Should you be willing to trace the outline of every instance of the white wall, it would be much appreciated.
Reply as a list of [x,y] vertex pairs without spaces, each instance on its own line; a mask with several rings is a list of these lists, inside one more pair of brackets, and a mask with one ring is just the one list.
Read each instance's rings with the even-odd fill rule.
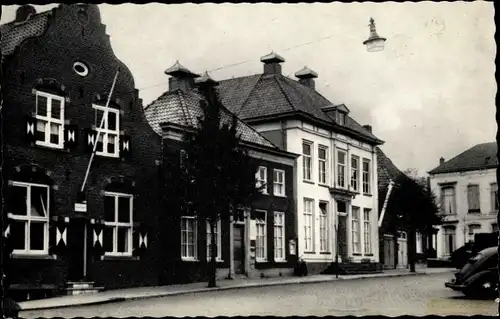
[[[440,204],[441,189],[440,184],[445,183],[455,183],[456,204],[457,216],[446,216],[444,221],[449,221],[449,225],[456,225],[455,236],[455,248],[458,248],[465,244],[468,234],[468,225],[473,224],[478,224],[482,226],[479,232],[487,233],[492,231],[492,223],[496,223],[496,213],[491,204],[491,183],[496,183],[496,173],[495,169],[490,169],[486,170],[431,175],[430,180],[431,188]],[[467,185],[474,184],[479,185],[481,214],[468,214]],[[440,258],[446,257],[444,253],[444,230],[442,225],[437,235],[437,257]]]

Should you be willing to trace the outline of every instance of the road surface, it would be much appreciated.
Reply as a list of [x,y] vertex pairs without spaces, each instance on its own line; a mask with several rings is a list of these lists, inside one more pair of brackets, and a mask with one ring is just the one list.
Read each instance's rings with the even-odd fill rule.
[[341,316],[348,315],[385,315],[389,316],[408,315],[496,315],[497,304],[492,300],[467,300],[459,293],[444,287],[444,282],[452,277],[452,274],[429,274],[429,275],[337,281],[324,283],[310,283],[219,291],[127,301],[101,305],[21,312],[20,316],[26,318],[47,317],[103,317],[112,316],[116,317],[145,316],[159,317],[168,316],[205,316],[209,317],[224,316],[273,315],[277,316],[308,315],[322,316],[329,315]]

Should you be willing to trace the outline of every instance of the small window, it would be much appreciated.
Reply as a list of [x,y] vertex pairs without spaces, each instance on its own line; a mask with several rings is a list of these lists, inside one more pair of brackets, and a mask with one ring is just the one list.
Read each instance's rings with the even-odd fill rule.
[[73,65],[73,69],[76,74],[80,76],[84,77],[88,75],[89,71],[88,67],[83,63],[81,62],[75,62]]

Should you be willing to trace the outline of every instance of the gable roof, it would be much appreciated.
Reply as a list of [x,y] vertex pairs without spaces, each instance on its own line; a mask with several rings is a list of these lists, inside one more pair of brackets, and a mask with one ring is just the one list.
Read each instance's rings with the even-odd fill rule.
[[286,114],[305,114],[313,119],[338,130],[345,129],[349,133],[374,144],[380,144],[384,143],[350,116],[346,116],[346,122],[344,126],[339,125],[336,120],[325,113],[322,108],[334,105],[330,101],[315,90],[281,74],[258,74],[255,75],[223,80],[219,82],[219,90],[221,98],[225,106],[241,118],[246,121]]
[[[199,122],[199,118],[203,116],[203,111],[201,107],[200,102],[204,97],[194,89],[183,91],[179,89],[178,90],[166,92],[145,108],[145,116],[155,132],[161,136],[162,134],[161,123],[171,123],[186,127],[194,128],[198,126]],[[279,148],[241,120],[237,119],[238,122],[237,131],[241,136],[242,141],[266,147],[278,151]],[[223,107],[222,109],[221,120],[222,123],[231,123],[232,115],[230,111]]]
[[496,168],[498,166],[497,151],[497,142],[486,143],[478,144],[472,147],[430,171],[429,174],[435,174],[466,171],[486,169]]
[[46,28],[52,9],[47,11],[41,12],[30,16],[28,20],[20,23],[13,21],[0,26],[0,31],[2,35],[1,47],[2,53],[2,61],[7,56],[12,54],[16,48],[26,39],[33,37],[42,35]]
[[398,169],[395,165],[379,147],[376,147],[377,163],[378,182],[378,186],[379,190],[385,189],[390,184],[390,180],[395,181],[400,176],[404,173]]

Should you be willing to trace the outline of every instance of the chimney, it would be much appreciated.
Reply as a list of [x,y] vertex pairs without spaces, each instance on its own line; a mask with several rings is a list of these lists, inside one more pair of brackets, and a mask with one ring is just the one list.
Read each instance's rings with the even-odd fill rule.
[[442,156],[439,161],[439,165],[443,165],[445,162],[445,160]]
[[36,14],[36,10],[33,6],[29,5],[21,5],[16,11],[15,23],[21,23],[27,21],[31,16]]
[[372,126],[370,125],[363,125],[363,129],[364,128],[371,133],[372,133]]
[[318,78],[318,74],[314,71],[310,69],[305,66],[304,68],[296,72],[295,75],[299,80],[298,82],[301,84],[306,86],[312,89],[315,89],[315,83],[314,78]]
[[191,72],[190,70],[180,64],[177,60],[176,63],[171,67],[167,69],[164,73],[171,76],[169,79],[169,91],[181,90],[185,92],[193,88],[194,88],[195,83],[194,79],[199,77],[199,75]]
[[260,61],[264,63],[264,74],[281,74],[282,72],[282,67],[280,63],[285,62],[285,59],[273,51],[269,54],[265,56],[261,57]]

